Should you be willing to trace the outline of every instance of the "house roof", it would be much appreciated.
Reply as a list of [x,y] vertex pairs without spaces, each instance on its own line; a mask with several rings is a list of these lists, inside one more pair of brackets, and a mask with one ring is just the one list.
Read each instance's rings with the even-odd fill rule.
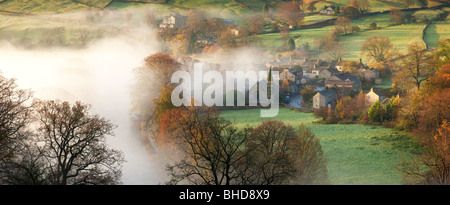
[[338,78],[343,81],[349,80],[355,82],[355,83],[359,83],[361,82],[359,78],[350,74],[351,73],[343,73],[345,74],[340,74],[334,75]]
[[371,92],[372,92],[381,97],[381,96],[386,97],[386,93],[380,90],[375,88],[374,90],[373,86],[370,91]]
[[327,89],[319,92],[317,93],[325,97],[330,97],[336,94],[336,90],[332,88],[331,89]]

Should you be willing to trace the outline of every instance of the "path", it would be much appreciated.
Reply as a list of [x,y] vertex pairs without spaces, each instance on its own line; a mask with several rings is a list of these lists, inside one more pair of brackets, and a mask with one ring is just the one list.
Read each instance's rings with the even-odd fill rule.
[[298,95],[295,95],[291,96],[291,98],[288,104],[287,105],[295,108],[299,108],[311,110],[312,109],[308,107],[304,107],[301,103],[302,101],[302,97],[299,93]]

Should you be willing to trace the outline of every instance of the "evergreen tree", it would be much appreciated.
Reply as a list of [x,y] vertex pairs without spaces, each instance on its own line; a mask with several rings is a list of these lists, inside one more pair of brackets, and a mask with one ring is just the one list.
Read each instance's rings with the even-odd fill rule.
[[266,3],[264,3],[262,10],[262,14],[266,15],[267,13],[268,15],[268,7]]
[[290,51],[295,50],[295,46],[296,48],[295,43],[295,42],[291,36],[288,40],[287,45],[287,49]]
[[368,114],[370,121],[375,122],[380,122],[382,121],[380,113],[380,109],[382,109],[380,102],[377,100],[369,109]]

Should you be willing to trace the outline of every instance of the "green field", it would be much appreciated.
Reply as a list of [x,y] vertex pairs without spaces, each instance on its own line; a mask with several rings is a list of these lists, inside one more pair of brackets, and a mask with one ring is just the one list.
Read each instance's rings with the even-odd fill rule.
[[426,24],[416,23],[418,24],[409,24],[392,26],[377,30],[372,30],[349,35],[340,37],[340,41],[346,46],[347,50],[347,55],[345,55],[346,60],[347,59],[355,60],[359,59],[362,45],[366,39],[368,37],[372,35],[381,35],[389,37],[390,40],[394,47],[400,52],[405,52],[407,48],[411,43],[416,42],[422,42],[422,31]]
[[[91,3],[89,5],[75,2],[71,0],[7,0],[0,3],[0,10],[5,11],[25,13],[59,13],[77,11],[85,9],[88,9],[95,4]],[[104,1],[95,1],[95,3],[99,3],[99,5],[106,5]]]
[[425,41],[428,46],[429,47],[434,48],[438,47],[438,40],[446,39],[450,38],[450,20],[445,20],[447,21],[438,22],[434,22],[429,25],[425,31],[424,41]]
[[[337,124],[326,125],[313,123],[317,120],[311,113],[305,113],[281,108],[278,115],[272,119],[282,121],[295,127],[302,123],[310,127],[312,131],[320,140],[326,161],[327,161],[328,176],[331,184],[366,185],[381,185],[402,184],[402,175],[396,168],[401,162],[403,158],[407,159],[416,155],[410,153],[416,149],[416,146],[407,136],[399,134],[394,130],[381,127],[369,126],[354,124],[345,125]],[[223,111],[222,116],[231,121],[241,128],[248,126],[256,126],[268,118],[260,118],[260,109],[250,109],[248,110],[241,110]]]

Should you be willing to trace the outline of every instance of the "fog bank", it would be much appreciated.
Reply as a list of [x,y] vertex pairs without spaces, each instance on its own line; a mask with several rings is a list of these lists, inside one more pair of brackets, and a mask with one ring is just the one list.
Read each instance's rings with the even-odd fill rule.
[[131,111],[131,94],[134,76],[133,69],[143,65],[143,59],[147,56],[158,51],[159,45],[153,32],[149,29],[139,28],[128,33],[114,38],[106,38],[95,42],[83,49],[74,49],[56,48],[25,50],[16,48],[7,42],[0,42],[0,70],[5,77],[15,79],[20,88],[31,89],[34,93],[34,97],[47,100],[52,99],[59,99],[71,102],[79,101],[93,105],[90,113],[94,113],[109,120],[119,126],[114,130],[115,136],[107,138],[111,148],[123,150],[126,161],[123,165],[123,173],[122,180],[124,184],[156,184],[164,182],[164,163],[158,162],[158,158],[148,153],[139,138],[139,127],[133,126],[132,119],[137,117]]

